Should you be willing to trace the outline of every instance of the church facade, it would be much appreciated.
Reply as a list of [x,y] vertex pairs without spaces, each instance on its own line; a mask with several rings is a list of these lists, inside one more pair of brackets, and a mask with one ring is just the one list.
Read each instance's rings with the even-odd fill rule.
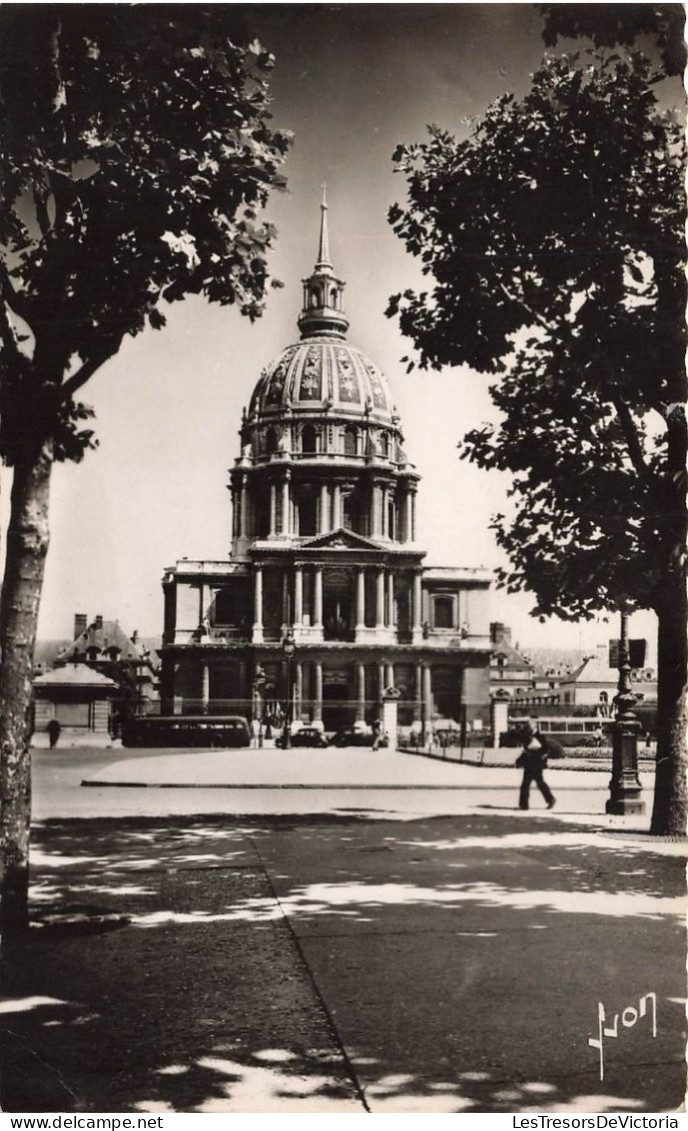
[[263,371],[242,417],[240,453],[231,471],[232,546],[226,561],[181,561],[165,571],[163,582],[165,608],[161,668],[161,713],[166,714],[241,714],[264,721],[277,721],[289,702],[295,719],[334,729],[377,718],[383,691],[397,689],[400,725],[428,725],[451,719],[479,726],[489,716],[489,570],[428,565],[416,538],[416,500],[420,476],[406,454],[401,426],[386,378],[363,353],[347,341],[348,321],[343,310],[344,282],[336,276],[329,253],[326,203],[322,203],[317,263],[303,285],[303,305],[298,320],[300,340],[284,349]]

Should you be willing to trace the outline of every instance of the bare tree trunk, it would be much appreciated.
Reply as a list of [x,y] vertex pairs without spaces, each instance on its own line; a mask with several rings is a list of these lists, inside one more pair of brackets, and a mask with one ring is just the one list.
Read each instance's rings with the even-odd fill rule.
[[657,759],[651,832],[656,835],[685,835],[688,817],[687,780],[687,735],[688,605],[685,582],[679,573],[673,580],[673,593],[667,593],[667,600],[657,611],[659,620],[658,645]]
[[0,646],[3,652],[0,676],[0,928],[3,938],[26,929],[28,924],[29,839],[31,810],[30,719],[32,700],[33,661],[38,612],[49,540],[49,490],[52,466],[51,446],[47,444],[36,454],[35,450],[16,463],[14,471],[10,522],[7,537],[7,555],[0,613]]

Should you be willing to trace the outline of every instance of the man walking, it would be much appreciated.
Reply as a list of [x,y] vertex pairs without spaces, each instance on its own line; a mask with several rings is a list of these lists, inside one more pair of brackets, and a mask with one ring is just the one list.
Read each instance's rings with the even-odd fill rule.
[[520,790],[519,801],[519,808],[526,811],[529,807],[529,797],[531,784],[535,782],[550,810],[555,804],[555,799],[543,777],[543,772],[547,765],[547,754],[545,745],[528,720],[523,726],[523,749],[516,762],[516,766],[523,768],[523,777]]

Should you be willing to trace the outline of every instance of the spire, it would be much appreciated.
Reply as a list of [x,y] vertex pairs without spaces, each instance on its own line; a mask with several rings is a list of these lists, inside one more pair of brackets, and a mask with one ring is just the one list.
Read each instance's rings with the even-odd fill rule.
[[320,234],[318,254],[318,258],[315,266],[315,270],[327,269],[332,270],[332,264],[330,258],[327,214],[328,208],[326,197],[326,192],[327,186],[325,181],[322,185],[322,201],[320,207],[321,211]]
[[326,185],[322,184],[322,191],[320,228],[317,260],[311,274],[304,281],[303,306],[298,322],[302,337],[323,336],[344,339],[349,324],[342,308],[342,295],[345,283],[335,276],[330,258],[326,193]]

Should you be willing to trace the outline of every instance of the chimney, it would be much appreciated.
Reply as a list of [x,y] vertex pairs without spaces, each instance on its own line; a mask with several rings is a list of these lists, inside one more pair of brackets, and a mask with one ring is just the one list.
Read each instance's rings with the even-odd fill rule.
[[500,622],[492,622],[490,625],[490,632],[491,642],[496,645],[511,642],[511,628]]
[[103,626],[103,616],[99,613],[95,618],[94,626],[96,630],[102,630]]
[[87,614],[77,613],[74,617],[74,639],[78,638],[86,629],[88,621]]

